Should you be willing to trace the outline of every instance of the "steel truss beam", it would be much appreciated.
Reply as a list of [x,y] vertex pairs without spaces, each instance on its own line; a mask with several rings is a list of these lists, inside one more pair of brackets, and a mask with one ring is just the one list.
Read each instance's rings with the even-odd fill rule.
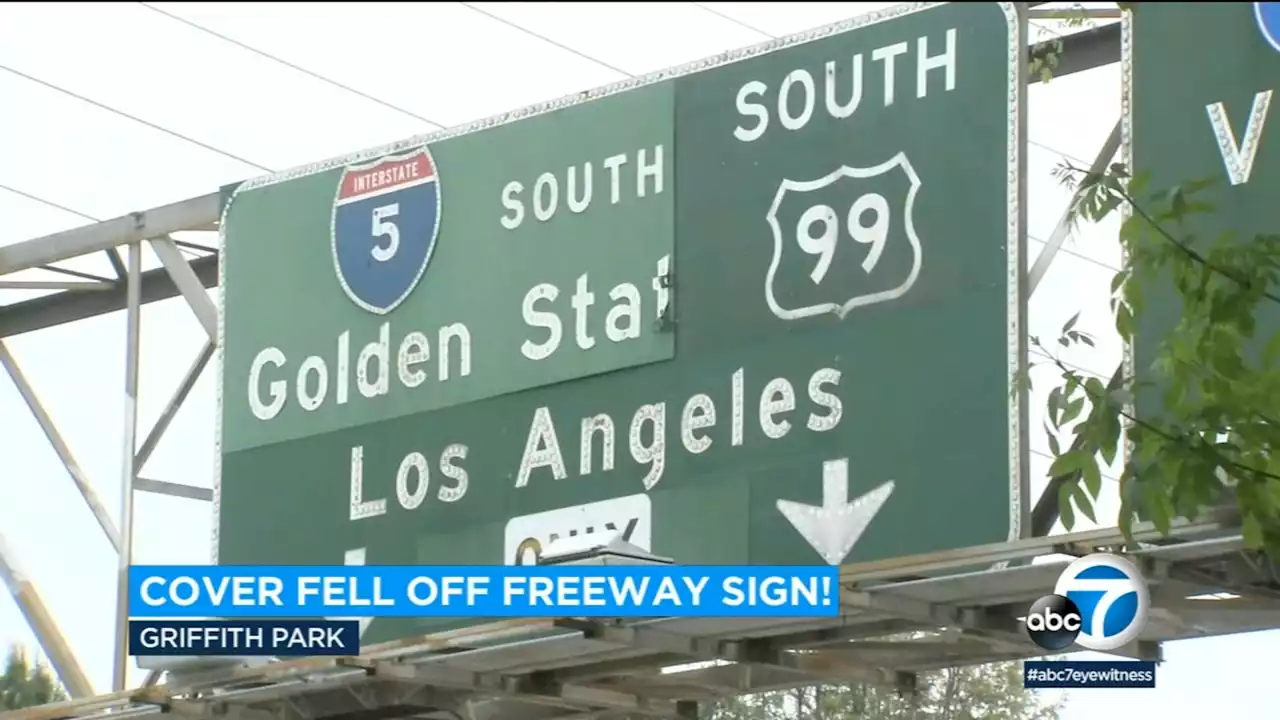
[[[61,294],[36,300],[56,312],[62,300],[93,294],[108,301],[96,307],[104,309],[120,299],[127,312],[125,407],[120,528],[116,527],[92,485],[0,335],[0,362],[52,446],[118,556],[115,687],[123,689],[127,667],[127,571],[132,558],[133,503],[134,489],[209,502],[213,497],[210,489],[139,477],[137,472],[144,466],[216,350],[217,310],[208,296],[205,282],[182,254],[175,243],[166,233],[147,239],[164,267],[158,271],[142,273],[142,239],[128,242],[128,265],[123,283],[105,284],[109,289],[91,293],[65,290]],[[136,409],[139,374],[139,350],[141,309],[145,302],[159,298],[144,298],[144,281],[163,275],[172,290],[171,296],[182,295],[205,331],[208,339],[154,425],[139,446]],[[73,697],[88,697],[94,691],[29,580],[16,571],[13,557],[0,546],[0,570],[20,608],[52,662],[56,672]],[[180,231],[200,222],[211,206],[206,197],[188,205],[178,204],[131,216],[128,226],[119,219],[87,228],[83,234],[64,233],[36,241],[70,244],[94,253],[111,233],[122,232],[145,235],[155,229]],[[20,272],[21,264],[45,263],[51,255],[23,245],[0,249],[0,259],[12,260]],[[151,287],[169,291],[153,281]]]
[[92,224],[16,244],[0,247],[0,275],[38,268],[71,258],[103,251],[178,232],[197,230],[215,230],[222,207],[223,196],[221,192],[214,192],[202,196]]

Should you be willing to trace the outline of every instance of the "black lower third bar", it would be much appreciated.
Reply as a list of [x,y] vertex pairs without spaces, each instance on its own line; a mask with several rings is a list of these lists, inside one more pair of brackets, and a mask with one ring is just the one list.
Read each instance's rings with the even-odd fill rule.
[[359,621],[303,620],[130,620],[129,625],[129,655],[137,656],[358,656],[360,651]]

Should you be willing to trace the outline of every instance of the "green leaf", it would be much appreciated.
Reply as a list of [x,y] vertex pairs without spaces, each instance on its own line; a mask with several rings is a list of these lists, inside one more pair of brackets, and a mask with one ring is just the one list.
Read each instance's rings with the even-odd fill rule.
[[1119,448],[1122,425],[1118,414],[1107,413],[1101,420],[1101,430],[1099,440],[1099,450],[1104,463],[1109,467],[1114,464]]
[[1092,459],[1084,451],[1077,449],[1072,449],[1055,459],[1050,468],[1048,474],[1050,478],[1070,476],[1082,471],[1084,464]]
[[1264,366],[1271,366],[1276,364],[1280,359],[1280,333],[1276,333],[1266,342],[1263,358],[1263,362]]
[[1064,529],[1070,531],[1075,524],[1074,511],[1072,505],[1072,495],[1075,485],[1072,483],[1063,483],[1058,490],[1058,497],[1059,513]]
[[1121,270],[1114,275],[1110,284],[1110,291],[1113,295],[1117,293],[1128,277],[1128,270]]
[[1080,315],[1079,311],[1069,319],[1064,326],[1062,330],[1063,334],[1068,334],[1076,324],[1078,322]]
[[1079,387],[1082,380],[1081,376],[1075,373],[1065,373],[1064,377],[1066,381],[1063,392],[1068,397],[1074,394]]
[[1091,499],[1079,485],[1072,485],[1073,490],[1071,496],[1077,510],[1096,525],[1097,521]]
[[1142,492],[1145,508],[1151,521],[1159,532],[1167,536],[1171,528],[1172,518],[1172,504],[1169,496],[1165,494],[1161,486],[1153,482],[1142,483]]
[[1061,412],[1061,402],[1063,398],[1063,387],[1059,386],[1054,388],[1049,394],[1047,402],[1047,408],[1050,420],[1056,428],[1062,423],[1057,419]]
[[1186,214],[1187,208],[1187,201],[1184,189],[1180,186],[1175,186],[1170,190],[1168,195],[1169,213],[1174,219],[1180,219]]
[[1183,185],[1184,193],[1185,196],[1193,195],[1201,191],[1212,187],[1218,184],[1218,178],[1211,176],[1188,182]]
[[1059,424],[1064,425],[1069,423],[1079,417],[1084,407],[1084,397],[1079,397],[1069,402],[1063,411]]
[[1127,303],[1119,303],[1116,309],[1115,316],[1115,327],[1122,340],[1129,341],[1133,336],[1133,318],[1130,307]]
[[1098,466],[1095,462],[1089,462],[1084,465],[1083,470],[1083,479],[1084,485],[1090,496],[1095,498],[1099,496],[1101,488],[1101,475]]
[[1095,222],[1104,219],[1117,209],[1120,205],[1123,199],[1117,194],[1109,194],[1101,201],[1095,211],[1094,216]]
[[1242,533],[1244,544],[1248,547],[1254,549],[1261,549],[1264,545],[1264,534],[1262,524],[1255,514],[1248,513],[1243,515],[1242,520]]
[[[1135,510],[1126,492],[1122,489],[1120,494],[1121,498],[1117,521],[1118,526],[1127,542],[1133,543],[1132,523],[1135,518]],[[1133,481],[1129,481],[1131,485]]]

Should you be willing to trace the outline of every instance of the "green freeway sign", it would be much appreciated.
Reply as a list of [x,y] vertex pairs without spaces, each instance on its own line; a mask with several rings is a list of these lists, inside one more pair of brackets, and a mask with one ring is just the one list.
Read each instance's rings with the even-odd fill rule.
[[[458,133],[420,139],[383,151],[242,186],[225,219],[223,438],[217,552],[221,563],[501,564],[533,562],[555,537],[616,530],[632,543],[684,563],[841,563],[1002,541],[1017,531],[1020,486],[1019,403],[1010,401],[1022,329],[1021,110],[1022,23],[1012,4],[958,3],[906,8],[642,81]],[[393,242],[379,236],[377,207],[400,202],[399,252],[416,251],[403,274],[378,274]],[[365,642],[401,637],[415,622],[387,619],[373,624]],[[391,190],[366,203],[356,182],[370,167]],[[576,213],[567,203],[591,171],[596,181],[593,204]],[[358,197],[362,235],[343,235],[347,193]],[[561,209],[549,216],[547,180],[554,170]],[[633,147],[616,183],[606,162]],[[414,330],[431,357],[402,350]],[[419,386],[404,382],[405,367],[427,371]],[[463,347],[470,347],[469,374],[455,367]],[[584,285],[596,304],[572,301]]]
[[[1240,241],[1276,232],[1275,198],[1280,192],[1280,145],[1269,138],[1267,124],[1272,95],[1280,80],[1280,6],[1275,3],[1141,3],[1125,28],[1132,52],[1126,78],[1131,110],[1128,131],[1130,163],[1137,173],[1146,173],[1151,191],[1197,181],[1215,181],[1195,197],[1213,205],[1214,213],[1189,217],[1189,229],[1207,242],[1229,231]],[[1144,373],[1155,358],[1160,342],[1176,327],[1181,315],[1180,304],[1171,287],[1148,298],[1137,318],[1134,353],[1135,369]],[[1142,413],[1151,413],[1159,407],[1158,388],[1138,394]],[[1257,336],[1264,339],[1280,328],[1280,317],[1267,311]]]
[[332,163],[241,185],[225,213],[224,453],[362,425],[509,392],[674,357],[674,337],[657,322],[669,304],[668,278],[674,238],[673,87],[656,84],[552,113],[427,143],[417,141],[348,162]]

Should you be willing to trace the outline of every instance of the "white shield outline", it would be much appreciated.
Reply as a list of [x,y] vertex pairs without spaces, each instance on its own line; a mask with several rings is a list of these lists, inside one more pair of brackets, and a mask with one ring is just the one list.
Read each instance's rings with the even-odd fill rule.
[[[808,181],[783,180],[765,217],[774,235],[774,254],[765,279],[766,300],[772,312],[782,320],[792,320],[831,312],[841,319],[855,308],[899,298],[911,289],[919,275],[922,262],[922,248],[914,227],[913,212],[914,201],[922,182],[904,152],[900,152],[887,161],[873,167],[857,168],[843,165],[822,178]],[[794,309],[786,309],[780,306],[774,295],[773,284],[783,250],[784,236],[775,214],[787,192],[811,192],[828,186],[843,178],[864,179],[875,177],[891,171],[899,166],[907,176],[910,184],[903,206],[903,227],[913,254],[912,267],[906,280],[895,288],[849,299],[843,303],[826,303]]]
[[[362,162],[346,165],[338,181],[330,214],[330,253],[338,282],[349,299],[360,308],[375,315],[387,315],[400,306],[419,285],[431,261],[440,239],[441,218],[443,213],[442,185],[439,168],[428,144],[404,151],[385,155]],[[434,169],[435,176],[436,208],[431,244],[413,280],[398,298],[384,308],[368,303],[351,288],[343,274],[338,257],[338,241],[336,231],[336,223],[339,197],[348,174],[375,168],[383,164],[407,160],[420,155],[426,157]]]
[[1264,14],[1264,6],[1270,3],[1260,2],[1253,2],[1253,14],[1257,25],[1264,40],[1276,51],[1280,51],[1280,38],[1277,38],[1273,30],[1266,21]]

